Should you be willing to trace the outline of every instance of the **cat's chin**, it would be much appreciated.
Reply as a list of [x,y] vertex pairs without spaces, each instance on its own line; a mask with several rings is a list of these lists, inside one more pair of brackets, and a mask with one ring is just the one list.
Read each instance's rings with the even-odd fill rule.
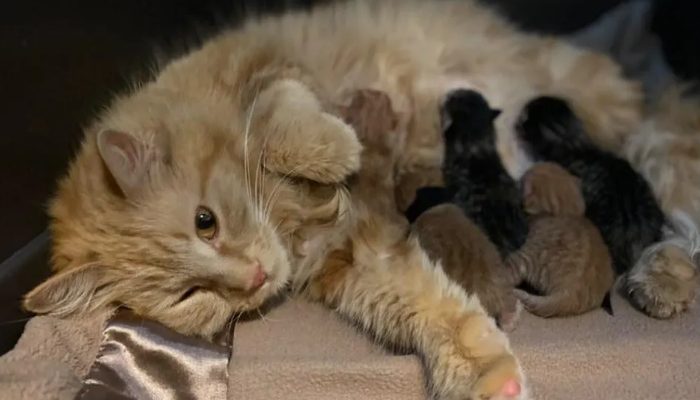
[[259,310],[276,301],[287,287],[287,280],[285,279],[276,278],[264,283],[259,289],[246,300],[242,307],[238,308],[238,313],[243,313],[252,312]]

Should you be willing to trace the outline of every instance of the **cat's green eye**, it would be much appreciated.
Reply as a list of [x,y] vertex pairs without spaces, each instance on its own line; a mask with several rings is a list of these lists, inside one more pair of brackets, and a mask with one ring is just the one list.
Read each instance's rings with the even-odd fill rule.
[[195,218],[195,225],[198,237],[205,241],[209,241],[213,240],[216,236],[218,232],[218,226],[216,218],[213,212],[207,208],[201,206],[197,208]]

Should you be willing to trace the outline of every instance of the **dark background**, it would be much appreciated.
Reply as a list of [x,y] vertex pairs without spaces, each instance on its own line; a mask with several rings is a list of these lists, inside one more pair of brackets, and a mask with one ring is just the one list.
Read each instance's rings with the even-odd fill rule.
[[[319,0],[258,1],[214,0],[189,1],[157,0],[23,1],[17,0],[0,5],[0,94],[1,123],[0,128],[0,181],[2,193],[0,197],[0,261],[16,256],[0,265],[0,354],[11,347],[24,326],[20,320],[26,318],[17,307],[19,297],[47,275],[46,254],[47,235],[39,236],[46,227],[45,207],[58,177],[63,173],[81,137],[81,129],[110,97],[148,69],[155,49],[167,53],[176,53],[250,12],[277,12],[286,8],[307,7]],[[525,28],[554,33],[569,32],[583,26],[624,0],[485,0]],[[698,58],[686,54],[697,54],[698,41],[678,40],[694,33],[691,28],[678,29],[680,19],[692,28],[700,15],[695,1],[665,0],[664,23],[658,24],[673,40],[667,45],[680,72],[691,77],[698,69]],[[689,4],[695,14],[676,9],[672,4]],[[37,237],[23,252],[15,253],[33,239]]]

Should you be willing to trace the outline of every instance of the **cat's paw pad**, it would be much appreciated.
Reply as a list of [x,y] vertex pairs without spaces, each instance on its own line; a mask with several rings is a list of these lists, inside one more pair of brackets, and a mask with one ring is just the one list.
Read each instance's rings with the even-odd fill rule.
[[477,400],[522,400],[527,398],[527,393],[524,382],[524,377],[517,360],[511,352],[508,345],[508,340],[504,333],[499,330],[492,321],[484,316],[484,318],[473,319],[463,326],[460,333],[460,341],[465,353],[477,365],[477,378],[473,385],[467,398]]
[[636,266],[627,278],[627,290],[632,303],[653,318],[665,319],[670,318],[687,310],[693,302],[696,296],[699,284],[699,274],[692,262],[681,250],[672,246],[668,246],[658,251],[655,256],[650,258],[647,265]]
[[513,356],[504,356],[491,364],[486,372],[481,375],[474,385],[471,398],[481,400],[520,400],[526,398],[526,394],[522,383],[522,379],[517,362]]

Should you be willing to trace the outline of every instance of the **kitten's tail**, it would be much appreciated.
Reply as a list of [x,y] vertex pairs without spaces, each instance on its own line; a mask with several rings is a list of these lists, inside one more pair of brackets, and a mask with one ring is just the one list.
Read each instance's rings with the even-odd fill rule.
[[566,310],[563,310],[562,304],[568,300],[563,297],[561,293],[552,294],[544,296],[538,296],[519,289],[515,289],[515,296],[523,303],[523,307],[529,312],[543,318],[547,318],[561,316],[566,314]]
[[534,295],[519,289],[515,289],[514,292],[516,296],[522,303],[525,309],[529,312],[542,318],[559,317],[575,315],[588,311],[600,306],[600,303],[587,307],[576,299],[572,297],[572,293],[566,291],[558,292],[542,296]]

